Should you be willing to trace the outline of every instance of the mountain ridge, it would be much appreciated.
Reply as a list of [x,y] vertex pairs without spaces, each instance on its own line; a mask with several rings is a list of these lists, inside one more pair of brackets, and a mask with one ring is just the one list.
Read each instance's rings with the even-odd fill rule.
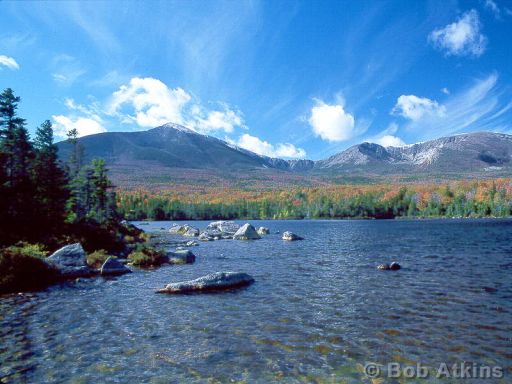
[[[94,158],[104,158],[109,168],[115,170],[123,167],[133,173],[140,171],[152,177],[162,176],[171,170],[215,171],[218,175],[229,174],[235,178],[244,173],[256,178],[258,174],[283,177],[286,173],[306,176],[316,175],[326,178],[342,175],[373,177],[392,175],[398,176],[423,174],[484,175],[512,175],[512,135],[489,132],[477,132],[450,136],[400,147],[384,147],[378,144],[366,142],[354,145],[325,159],[315,161],[304,159],[288,160],[263,156],[236,146],[214,137],[201,134],[177,124],[169,123],[146,131],[126,132],[108,132],[83,137],[79,139],[85,150],[87,160]],[[61,158],[68,158],[71,148],[68,142],[64,141],[57,144]]]

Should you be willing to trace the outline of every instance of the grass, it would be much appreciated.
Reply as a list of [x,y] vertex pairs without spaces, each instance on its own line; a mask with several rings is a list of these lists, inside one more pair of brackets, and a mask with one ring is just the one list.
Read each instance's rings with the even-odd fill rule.
[[161,251],[147,245],[142,244],[137,246],[136,250],[135,250],[128,255],[128,259],[132,265],[144,268],[156,267],[168,262],[168,259],[165,253]]
[[107,252],[108,251],[101,249],[103,250],[99,250],[87,255],[87,264],[92,268],[99,269],[110,256]]

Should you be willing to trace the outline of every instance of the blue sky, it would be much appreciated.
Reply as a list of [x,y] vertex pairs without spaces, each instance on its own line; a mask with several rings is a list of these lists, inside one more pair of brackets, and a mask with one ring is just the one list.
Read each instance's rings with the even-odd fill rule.
[[512,133],[512,2],[503,0],[448,1],[187,1],[113,2],[0,2],[0,89],[11,87],[23,99],[19,114],[26,118],[31,132],[45,119],[52,119],[58,135],[63,136],[68,129],[75,127],[84,135],[97,132],[144,130],[171,121],[263,154],[282,157],[320,159],[363,141],[399,146],[453,134],[484,130]]

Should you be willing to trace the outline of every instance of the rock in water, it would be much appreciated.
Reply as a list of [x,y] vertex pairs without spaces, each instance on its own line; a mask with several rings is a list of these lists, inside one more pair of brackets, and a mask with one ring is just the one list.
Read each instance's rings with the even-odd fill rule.
[[174,234],[180,234],[184,232],[184,226],[176,224],[173,224],[171,228],[169,229],[169,233]]
[[104,263],[101,268],[99,273],[103,276],[115,276],[124,274],[129,273],[131,273],[131,270],[121,263],[116,259],[112,257],[109,257]]
[[396,262],[392,262],[390,265],[390,270],[397,270],[401,269],[401,268],[400,264]]
[[251,284],[255,281],[251,276],[245,273],[233,272],[217,272],[198,278],[198,279],[168,284],[165,288],[155,291],[158,293],[168,293],[173,294],[197,292],[201,292],[225,290],[243,287]]
[[195,237],[199,236],[200,232],[199,229],[196,228],[191,226],[187,226],[187,228],[185,232],[184,231],[183,236],[191,237]]
[[167,255],[169,264],[191,264],[195,262],[195,255],[189,250],[177,250],[174,252],[169,252]]
[[86,254],[80,243],[77,243],[65,246],[58,250],[46,259],[45,261],[58,269],[62,277],[67,278],[89,277],[97,273],[86,264]]
[[208,225],[207,230],[215,230],[219,231],[219,235],[233,235],[239,230],[240,226],[240,225],[232,221],[216,221],[218,222],[213,222]]
[[256,232],[255,228],[251,225],[251,224],[247,223],[238,229],[238,231],[233,235],[233,239],[238,240],[252,240],[261,239],[260,235]]
[[214,239],[213,237],[204,232],[199,235],[198,240],[203,241],[213,241]]
[[287,231],[283,233],[282,239],[288,241],[304,240],[303,239],[303,238],[297,235],[292,232],[288,231]]
[[257,229],[257,233],[260,235],[266,235],[270,233],[270,230],[268,228],[264,227],[260,227]]
[[400,264],[396,262],[392,262],[391,264],[382,264],[377,267],[377,269],[382,270],[397,270],[401,269],[401,268]]

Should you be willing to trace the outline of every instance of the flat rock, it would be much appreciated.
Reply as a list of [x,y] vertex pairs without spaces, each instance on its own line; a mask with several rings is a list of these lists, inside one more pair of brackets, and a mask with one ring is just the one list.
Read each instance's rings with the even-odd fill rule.
[[247,286],[253,283],[254,279],[249,275],[245,273],[235,272],[216,272],[196,279],[180,282],[168,284],[165,288],[155,291],[158,293],[165,293],[174,294],[198,292],[203,292],[225,290],[233,289]]
[[288,241],[292,241],[303,240],[304,238],[299,236],[294,233],[289,231],[285,231],[282,236],[282,240]]
[[130,269],[120,262],[115,258],[111,257],[109,257],[104,263],[101,268],[99,273],[103,276],[115,276],[133,272]]
[[169,264],[191,264],[195,262],[196,256],[189,250],[184,249],[186,250],[177,250],[174,252],[169,252],[167,255]]
[[233,235],[233,239],[238,240],[254,240],[261,239],[260,235],[256,232],[255,228],[251,225],[251,224],[247,223],[238,229],[238,231]]
[[86,260],[86,254],[80,243],[76,243],[74,244],[68,245],[61,248],[45,259],[45,261],[58,269],[62,277],[67,278],[89,277],[97,273],[97,272],[88,266]]

